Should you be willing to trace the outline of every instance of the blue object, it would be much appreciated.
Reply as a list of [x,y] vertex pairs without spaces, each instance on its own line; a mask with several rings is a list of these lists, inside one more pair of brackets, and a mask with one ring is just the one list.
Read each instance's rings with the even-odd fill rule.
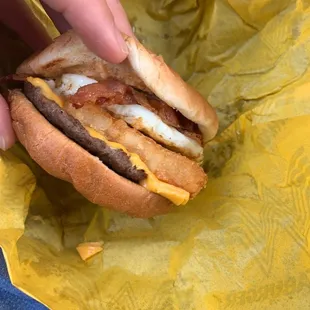
[[3,255],[1,248],[0,251],[0,310],[46,310],[47,308],[41,304],[26,295],[22,292],[17,289],[11,284],[8,273],[5,261]]

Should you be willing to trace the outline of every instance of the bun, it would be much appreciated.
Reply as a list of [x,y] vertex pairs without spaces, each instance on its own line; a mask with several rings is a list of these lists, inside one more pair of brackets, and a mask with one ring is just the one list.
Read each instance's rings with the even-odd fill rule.
[[132,37],[126,36],[126,40],[129,51],[128,59],[135,73],[156,96],[161,99],[170,106],[176,109],[188,119],[197,124],[203,136],[204,143],[206,143],[216,135],[218,128],[218,121],[217,116],[214,110],[204,98],[192,86],[187,83],[174,71],[164,62],[163,58],[152,53],[148,50],[138,41]]
[[95,55],[85,46],[80,38],[71,29],[69,31],[56,38],[53,43],[48,46],[43,50],[34,54],[28,58],[18,67],[16,72],[17,74],[36,75],[48,78],[56,78],[65,73],[73,73],[86,75],[99,81],[111,77],[118,79],[129,85],[135,86],[147,91],[147,89],[142,80],[134,74],[130,65],[127,59],[120,64],[113,64],[109,63]]
[[190,120],[197,123],[203,135],[204,145],[216,135],[218,128],[218,121],[217,116],[214,110],[204,98],[191,86],[187,83],[165,63],[163,59],[147,50],[142,44],[135,39],[124,35],[129,51],[128,57],[122,64],[111,64],[99,58],[87,49],[80,38],[71,30],[57,38],[53,43],[40,53],[27,60],[18,68],[17,73],[33,75],[40,75],[49,78],[54,78],[64,73],[74,73],[86,75],[97,80],[101,80],[110,76],[116,78],[129,85],[137,87],[143,90],[151,91],[170,106],[177,109],[181,113]]
[[9,99],[14,130],[19,140],[26,149],[30,155],[41,167],[51,175],[55,177],[71,183],[75,188],[79,192],[87,199],[93,203],[136,217],[143,218],[147,218],[167,213],[173,210],[172,204],[166,199],[156,194],[150,192],[141,186],[131,182],[112,171],[96,158],[68,138],[53,126],[39,113],[28,99],[19,90],[13,90],[10,94]]

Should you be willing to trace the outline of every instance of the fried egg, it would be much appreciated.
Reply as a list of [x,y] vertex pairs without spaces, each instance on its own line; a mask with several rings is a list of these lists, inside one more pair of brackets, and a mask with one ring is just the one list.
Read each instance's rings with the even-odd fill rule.
[[[185,155],[196,158],[201,158],[203,153],[203,148],[198,142],[180,132],[175,128],[164,123],[159,116],[141,105],[135,104],[131,105],[112,105],[107,107],[107,110],[113,113],[117,117],[122,119],[131,126],[152,138],[156,141],[171,148],[171,149],[179,151]],[[57,94],[67,96],[73,95],[82,87],[91,84],[98,83],[98,81],[79,74],[63,74],[57,84],[53,81],[46,81]]]
[[180,150],[184,153],[192,157],[196,158],[201,156],[203,150],[199,143],[183,134],[176,129],[166,124],[162,121],[160,117],[143,106],[133,104],[135,105],[113,105],[106,108],[113,113],[118,117],[122,118],[127,123],[136,129],[151,137],[158,142],[166,145],[174,149]]

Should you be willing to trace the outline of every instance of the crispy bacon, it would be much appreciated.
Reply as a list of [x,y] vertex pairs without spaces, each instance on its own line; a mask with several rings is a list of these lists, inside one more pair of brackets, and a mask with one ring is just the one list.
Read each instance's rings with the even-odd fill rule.
[[8,75],[0,77],[0,83],[2,83],[14,81],[24,82],[28,76],[29,75],[15,74],[12,74]]
[[16,74],[8,74],[10,75],[2,76],[0,78],[0,92],[3,97],[7,100],[8,100],[9,92],[10,89],[19,88],[23,88],[23,84],[26,80],[27,76],[26,75]]
[[186,118],[179,112],[168,105],[153,94],[150,94],[133,88],[114,79],[107,79],[107,80],[97,83],[84,86],[79,89],[77,93],[69,97],[68,100],[75,108],[81,108],[87,103],[95,103],[104,108],[116,104],[121,105],[139,104],[156,114],[168,125],[174,127],[185,135],[193,139],[202,144],[202,136],[196,124]]
[[200,143],[202,143],[202,136],[197,125],[185,117],[178,111],[169,106],[164,102],[155,96],[156,95],[144,93],[141,97],[143,96],[146,100],[140,100],[136,97],[138,104],[142,105],[157,114],[166,124],[175,128],[190,138],[194,139]]
[[129,91],[130,87],[117,81],[110,79],[103,82],[99,83],[90,84],[79,88],[78,92],[67,99],[75,108],[79,108],[83,107],[87,103],[95,103],[103,107],[116,104],[132,104],[136,103],[134,99]]

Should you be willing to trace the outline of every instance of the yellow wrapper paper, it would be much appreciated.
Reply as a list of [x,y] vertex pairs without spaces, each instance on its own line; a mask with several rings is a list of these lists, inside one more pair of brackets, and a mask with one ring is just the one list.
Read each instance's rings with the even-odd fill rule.
[[[138,37],[144,44],[163,56],[169,64],[202,93],[217,110],[220,120],[220,134],[206,150],[205,167],[209,173],[210,178],[207,188],[189,206],[177,208],[173,214],[148,220],[134,219],[91,205],[68,185],[49,176],[30,160],[27,154],[19,145],[0,155],[0,244],[4,251],[11,279],[14,285],[53,309],[117,309],[136,310],[185,309],[308,309],[310,302],[310,86],[310,0],[304,0],[178,0],[129,0],[123,2]],[[86,262],[82,261],[75,248],[80,242],[104,242],[104,250]],[[35,1],[28,1],[34,11],[53,36],[56,32]]]

